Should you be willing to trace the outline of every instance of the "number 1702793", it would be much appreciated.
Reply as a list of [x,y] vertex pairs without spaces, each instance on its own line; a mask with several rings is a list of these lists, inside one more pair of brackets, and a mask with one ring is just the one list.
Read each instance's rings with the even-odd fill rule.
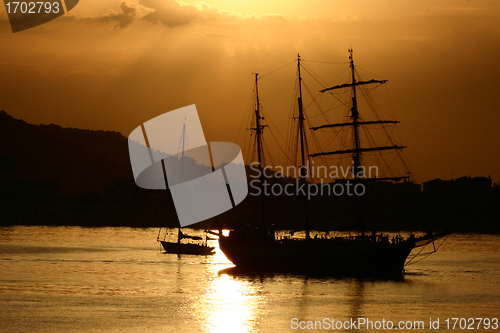
[[57,2],[50,3],[52,2],[9,2],[5,3],[8,14],[13,13],[32,14],[55,13],[59,13],[61,9],[60,8],[60,4]]

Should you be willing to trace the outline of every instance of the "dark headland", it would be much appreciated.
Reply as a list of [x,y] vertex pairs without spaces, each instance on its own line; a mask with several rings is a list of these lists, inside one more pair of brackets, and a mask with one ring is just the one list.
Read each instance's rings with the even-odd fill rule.
[[[0,111],[0,225],[67,225],[90,226],[174,227],[178,225],[175,209],[168,191],[143,190],[135,185],[130,165],[127,138],[117,132],[85,130],[54,125],[33,125],[12,117],[4,111]],[[421,185],[410,183],[395,184],[384,182],[369,187],[366,194],[368,205],[370,229],[387,231],[448,230],[455,232],[471,232],[500,233],[500,220],[498,212],[500,201],[500,186],[487,177],[468,177],[451,180],[434,179]],[[313,230],[351,230],[355,222],[355,202],[353,197],[343,196],[313,196],[309,202]],[[273,222],[277,229],[301,229],[302,198],[283,196],[266,196],[266,219]],[[239,206],[197,226],[204,228],[217,226],[220,222],[229,227],[239,224],[251,224],[258,220],[259,197],[249,195]],[[281,182],[286,180],[272,178],[270,182]]]

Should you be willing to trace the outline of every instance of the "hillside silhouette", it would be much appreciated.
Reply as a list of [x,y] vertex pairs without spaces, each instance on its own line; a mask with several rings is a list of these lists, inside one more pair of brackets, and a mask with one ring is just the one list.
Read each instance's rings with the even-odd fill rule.
[[2,110],[0,114],[0,154],[14,156],[15,162],[15,175],[16,179],[54,181],[59,184],[59,194],[64,195],[76,195],[91,191],[101,191],[114,182],[121,179],[133,180],[128,152],[127,139],[120,132],[86,130],[71,128],[63,128],[57,125],[34,125],[12,117]]

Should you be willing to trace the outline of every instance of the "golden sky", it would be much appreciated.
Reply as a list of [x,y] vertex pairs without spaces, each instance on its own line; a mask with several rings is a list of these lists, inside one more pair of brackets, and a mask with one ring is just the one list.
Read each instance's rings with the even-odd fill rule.
[[[494,182],[500,182],[500,139],[498,133],[500,125],[500,3],[495,0],[311,0],[307,1],[217,0],[204,2],[164,0],[81,0],[69,14],[46,24],[14,34],[10,28],[4,7],[0,5],[0,107],[15,117],[31,123],[56,124],[66,127],[120,131],[126,136],[141,123],[165,112],[191,104],[197,105],[207,140],[235,142],[252,92],[254,72],[266,74],[294,60],[299,51],[304,59],[338,62],[347,62],[347,49],[353,47],[357,66],[387,80],[390,102],[400,123],[399,132],[403,143],[408,146],[406,155],[419,179],[425,181],[438,177],[445,179],[467,175],[493,177]],[[289,115],[295,72],[293,66],[261,80],[261,97],[266,109],[278,123],[286,122]],[[346,68],[346,63],[327,68],[333,79]]]

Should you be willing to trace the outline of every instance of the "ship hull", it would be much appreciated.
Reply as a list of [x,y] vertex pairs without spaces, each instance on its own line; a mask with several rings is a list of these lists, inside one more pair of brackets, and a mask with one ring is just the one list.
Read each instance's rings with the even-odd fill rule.
[[414,242],[403,242],[395,244],[387,242],[353,241],[317,240],[313,239],[305,240],[270,241],[266,243],[256,244],[246,243],[230,237],[221,237],[219,240],[220,248],[229,260],[239,268],[259,271],[288,272],[304,274],[314,274],[351,277],[376,277],[399,278],[404,275],[404,265],[407,258],[414,246]]
[[187,243],[187,244],[180,243],[176,243],[164,241],[159,241],[167,253],[181,254],[202,255],[213,255],[215,248],[204,245]]

